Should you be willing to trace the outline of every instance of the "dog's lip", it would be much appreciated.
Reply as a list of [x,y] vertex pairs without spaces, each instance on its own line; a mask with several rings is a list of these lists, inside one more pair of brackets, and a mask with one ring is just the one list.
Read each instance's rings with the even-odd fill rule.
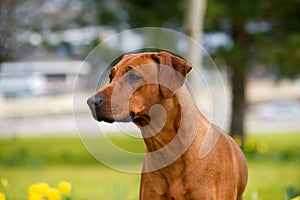
[[96,114],[97,115],[93,115],[94,119],[100,122],[104,121],[102,122],[112,123],[116,121],[113,119],[108,118],[101,116],[100,116]]
[[131,116],[129,115],[125,116],[124,118],[114,119],[103,116],[98,115],[97,112],[92,110],[91,113],[92,111],[92,115],[94,119],[100,122],[104,121],[105,122],[111,123],[116,122],[131,122],[132,120]]
[[100,122],[102,121],[110,123],[117,122],[131,122],[132,120],[130,116],[131,115],[129,115],[125,117],[120,119],[115,119],[105,118],[97,116],[97,121],[101,121]]
[[102,121],[110,123],[112,123],[116,121],[117,122],[131,122],[135,117],[135,113],[131,112],[129,114],[122,118],[117,118],[113,119],[109,117],[107,117],[104,115],[99,115],[97,111],[97,108],[93,107],[94,106],[89,106],[91,112],[94,119],[100,122]]
[[93,117],[96,121],[102,122],[102,121],[110,123],[113,123],[115,120],[107,118],[108,117],[101,116],[98,114],[95,108],[90,108],[91,113]]

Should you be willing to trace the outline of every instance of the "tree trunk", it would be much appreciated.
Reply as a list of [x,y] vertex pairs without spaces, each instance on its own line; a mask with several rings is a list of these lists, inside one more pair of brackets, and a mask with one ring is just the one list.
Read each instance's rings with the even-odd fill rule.
[[185,28],[185,33],[193,39],[200,43],[201,45],[203,27],[204,19],[206,11],[206,8],[207,0],[188,0],[187,2],[187,6],[185,20],[185,25],[184,30]]
[[[206,9],[207,0],[187,0],[187,7],[185,15],[185,19],[184,30],[185,34],[192,38],[187,42],[189,42],[188,47],[188,52],[186,52],[186,59],[192,64],[193,68],[197,68],[201,72],[202,64],[202,50],[199,44],[202,45],[202,36],[204,20]],[[194,91],[198,91],[194,95],[198,97],[203,96],[201,92],[204,88],[201,88],[201,81],[199,78],[198,74],[194,72],[189,74],[188,80],[192,87]]]
[[191,0],[187,1],[187,6],[185,20],[184,31],[192,40],[190,40],[188,56],[189,61],[195,66],[200,68],[202,64],[202,53],[201,49],[197,46],[195,44],[193,40],[197,42],[201,45],[202,45],[202,38],[203,26],[206,9],[206,0]]
[[245,70],[243,67],[234,65],[236,66],[231,66],[232,68],[232,107],[231,120],[230,135],[235,138],[237,138],[241,140],[243,145],[243,143],[245,134],[244,131],[244,120],[246,103],[245,94],[245,83],[246,79]]

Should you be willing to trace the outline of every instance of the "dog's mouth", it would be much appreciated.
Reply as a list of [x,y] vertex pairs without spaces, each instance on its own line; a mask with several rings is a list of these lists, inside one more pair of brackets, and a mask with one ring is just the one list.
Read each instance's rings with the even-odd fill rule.
[[114,118],[107,114],[108,112],[99,111],[94,108],[90,108],[92,115],[95,120],[99,122],[105,122],[109,123],[120,122],[125,122],[125,123],[129,122],[133,122],[138,126],[142,127],[148,125],[150,122],[149,116],[140,115],[134,112],[130,112],[129,114],[124,117],[116,117]]
[[90,108],[93,118],[98,121],[100,122],[104,121],[103,122],[111,123],[116,122],[132,122],[132,118],[133,120],[135,116],[135,113],[131,113],[127,115],[124,117],[111,117],[107,114],[106,113],[108,112],[102,112],[104,111],[100,112],[98,111],[94,108]]

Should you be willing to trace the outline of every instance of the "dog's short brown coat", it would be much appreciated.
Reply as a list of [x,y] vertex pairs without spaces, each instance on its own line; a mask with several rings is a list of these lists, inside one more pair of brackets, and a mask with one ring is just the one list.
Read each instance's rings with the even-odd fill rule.
[[[125,55],[121,61],[112,69],[110,76],[110,85],[96,92],[96,96],[101,97],[101,106],[94,107],[89,103],[94,116],[97,120],[110,122],[117,121],[127,121],[131,120],[141,129],[147,149],[141,181],[140,190],[140,200],[172,200],[215,199],[226,200],[241,199],[247,182],[247,168],[246,161],[242,152],[232,139],[220,129],[209,122],[198,110],[184,85],[184,81],[187,74],[191,69],[191,65],[182,59],[165,52],[145,53]],[[174,72],[166,70],[165,66],[173,68]],[[160,105],[162,109],[151,109],[156,105]]]

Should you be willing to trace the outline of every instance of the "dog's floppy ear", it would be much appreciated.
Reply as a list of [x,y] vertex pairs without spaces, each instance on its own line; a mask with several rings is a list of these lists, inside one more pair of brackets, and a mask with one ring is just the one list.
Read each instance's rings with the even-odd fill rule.
[[109,83],[111,83],[113,78],[114,78],[115,74],[117,70],[116,67],[113,67],[111,70],[109,77]]
[[171,98],[177,90],[179,88],[184,84],[185,78],[187,74],[192,68],[190,64],[186,61],[176,56],[171,55],[170,53],[164,52],[161,52],[157,53],[153,53],[151,56],[153,60],[157,63],[158,63],[158,82],[160,86],[159,87],[162,94],[165,98]]

